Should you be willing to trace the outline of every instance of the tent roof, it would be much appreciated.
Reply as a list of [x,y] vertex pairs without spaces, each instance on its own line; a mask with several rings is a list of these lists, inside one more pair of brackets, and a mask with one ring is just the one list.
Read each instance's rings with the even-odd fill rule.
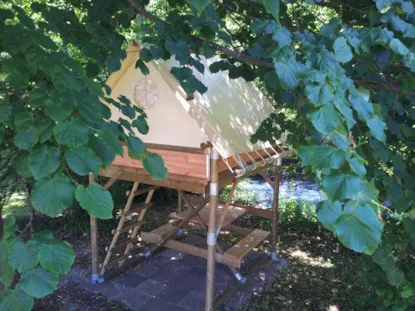
[[[241,78],[230,80],[226,72],[209,73],[209,65],[218,60],[201,58],[201,62],[205,65],[204,75],[193,68],[193,73],[202,83],[208,87],[208,91],[204,94],[194,93],[194,100],[186,100],[187,96],[180,84],[170,72],[171,67],[179,67],[179,63],[173,59],[166,61],[158,60],[146,64],[150,70],[150,74],[144,77],[139,68],[134,68],[139,56],[140,48],[135,42],[131,42],[127,50],[127,56],[122,63],[121,69],[110,76],[106,83],[112,88],[111,97],[115,98],[122,94],[134,102],[144,103],[150,129],[147,135],[136,133],[144,142],[149,143],[171,145],[187,147],[199,147],[201,143],[209,141],[215,146],[222,157],[229,157],[236,154],[267,148],[270,144],[261,142],[253,145],[250,141],[251,135],[255,133],[262,121],[275,111],[271,104],[253,83],[247,82]],[[117,108],[111,106],[114,120],[118,120],[120,114]]]

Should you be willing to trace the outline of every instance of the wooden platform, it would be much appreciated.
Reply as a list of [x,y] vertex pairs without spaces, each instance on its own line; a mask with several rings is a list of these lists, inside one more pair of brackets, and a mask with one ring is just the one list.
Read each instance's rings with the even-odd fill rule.
[[[257,229],[256,229],[228,250],[223,254],[215,253],[215,258],[216,262],[232,266],[236,268],[240,268],[242,263],[243,257],[256,247],[269,236],[269,232]],[[162,246],[173,249],[187,254],[196,256],[207,259],[208,255],[207,249],[191,245],[175,240],[168,240]],[[171,229],[173,225],[169,223],[156,229],[151,232],[141,232],[141,237],[143,241],[155,244],[161,243],[163,239],[162,234]]]
[[[234,221],[238,218],[247,213],[247,210],[243,208],[231,205],[230,207],[229,205],[228,211],[224,220],[223,225],[224,226],[228,225]],[[209,204],[208,204],[200,211],[199,215],[204,221],[207,225],[209,222]],[[178,214],[172,216],[178,219],[183,219],[188,215],[190,211],[188,210]],[[223,211],[223,204],[219,204],[218,207],[217,218],[219,219],[221,214]],[[191,222],[198,223],[199,223],[199,221],[197,217],[191,218]]]

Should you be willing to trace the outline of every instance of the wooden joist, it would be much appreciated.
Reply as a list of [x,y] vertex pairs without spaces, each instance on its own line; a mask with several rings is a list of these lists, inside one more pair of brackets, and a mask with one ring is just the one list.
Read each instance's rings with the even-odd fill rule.
[[[158,189],[160,187],[156,186],[147,186],[147,187],[140,189],[136,191],[135,190],[134,196],[138,196],[149,192],[149,191]],[[128,196],[130,195],[130,191],[127,191],[126,194]]]
[[[127,224],[118,231],[118,234],[124,233],[129,231],[134,228],[144,223],[142,222],[144,221],[135,221],[131,223],[129,223]],[[118,230],[112,230],[111,234],[112,232],[113,236],[117,231]]]
[[175,222],[171,222],[161,226],[154,230],[150,232],[141,232],[141,237],[143,241],[151,243],[156,244],[160,243],[163,239],[164,236],[173,230],[176,224]]
[[121,212],[121,215],[126,216],[128,216],[132,214],[141,212],[144,209],[150,208],[152,205],[152,203],[141,203],[133,205],[132,206],[127,212]]
[[269,236],[270,232],[261,230],[260,229],[256,229],[253,231],[247,236],[241,240],[228,250],[226,251],[224,255],[235,258],[241,260],[248,253],[257,246],[264,240]]
[[[206,249],[198,247],[171,239],[165,242],[162,246],[169,248],[188,254],[207,259],[208,255],[208,251]],[[236,258],[236,257],[223,254],[216,252],[215,255],[215,261],[224,264],[229,265],[236,268],[240,268],[241,264],[241,259]],[[146,241],[155,244],[159,243],[159,239],[157,236],[150,233],[142,233],[142,238]]]
[[[247,211],[246,209],[231,205],[228,209],[226,216],[223,221],[222,226],[225,226],[231,223],[241,216],[245,214]],[[199,216],[201,217],[205,224],[209,224],[209,204],[208,204],[200,211]],[[183,219],[188,215],[190,211],[186,209],[186,211],[174,215],[174,217],[179,219]],[[218,206],[218,210],[217,214],[218,218],[224,211],[223,205],[222,204]],[[199,223],[199,219],[197,217],[193,217],[190,222]]]
[[[134,239],[128,238],[124,240],[119,242],[113,247],[112,251],[116,253],[118,251],[121,249],[125,249],[126,246],[130,243],[138,242],[137,241],[137,239]],[[109,249],[109,247],[107,247],[106,246],[105,251],[108,251]]]

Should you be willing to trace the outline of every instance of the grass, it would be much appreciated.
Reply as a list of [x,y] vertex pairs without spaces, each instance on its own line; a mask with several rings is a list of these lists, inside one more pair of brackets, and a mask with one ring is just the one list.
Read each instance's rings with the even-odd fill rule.
[[28,215],[29,211],[28,207],[25,193],[14,193],[5,205],[2,212],[2,215],[6,217],[17,217],[15,218],[26,216]]
[[[369,310],[370,306],[358,304],[357,297],[363,294],[369,296],[368,289],[360,282],[355,273],[356,267],[361,259],[359,255],[343,247],[332,234],[325,230],[318,224],[315,212],[315,206],[306,202],[300,202],[288,200],[280,202],[280,216],[279,230],[281,237],[281,242],[279,246],[279,254],[286,259],[287,265],[282,274],[274,276],[272,281],[247,304],[242,307],[240,311],[265,311],[278,310],[282,311],[319,310],[327,311],[346,310]],[[50,228],[61,238],[65,239],[72,243],[78,255],[77,260],[74,267],[88,269],[90,264],[89,243],[89,227],[88,218],[84,215],[78,216],[68,213],[61,217],[57,217],[52,222],[50,218],[37,214],[34,219],[34,226],[35,230]],[[165,223],[177,201],[176,193],[168,190],[160,190],[155,197],[155,207],[149,210],[149,214],[143,227],[143,231],[149,231]],[[54,305],[59,311],[60,301],[70,301],[72,297],[84,295],[73,287],[60,288],[56,293],[37,301],[37,310],[47,310],[42,307]],[[27,215],[28,211],[24,196],[17,194],[10,199],[3,212],[6,215],[23,216]],[[249,183],[254,181],[249,181],[240,186],[235,193],[235,202],[253,205],[259,205],[255,198],[255,194],[249,190]],[[104,247],[109,244],[111,237],[110,231],[114,228],[116,220],[100,221],[100,258],[104,256]],[[271,224],[269,220],[253,216],[243,216],[237,221],[237,225],[270,230]],[[117,306],[110,302],[106,303],[99,298],[94,297],[90,300],[99,299],[103,310],[118,310]],[[126,200],[125,196],[119,196],[116,200],[116,204],[119,208]],[[236,242],[236,237],[230,235],[221,235],[221,239]],[[122,185],[119,192],[125,193],[126,186]],[[228,188],[222,194],[222,198],[227,194]],[[268,245],[261,247],[266,250]],[[120,306],[120,310],[125,310]]]

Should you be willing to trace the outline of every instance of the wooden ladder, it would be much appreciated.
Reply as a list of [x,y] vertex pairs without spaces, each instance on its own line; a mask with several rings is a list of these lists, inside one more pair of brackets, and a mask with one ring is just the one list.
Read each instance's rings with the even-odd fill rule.
[[[118,225],[116,229],[112,230],[113,238],[109,247],[106,248],[107,253],[104,261],[101,267],[100,275],[103,276],[106,270],[107,266],[117,262],[120,268],[127,259],[132,248],[137,241],[137,237],[144,217],[148,208],[152,206],[151,200],[154,192],[157,187],[151,186],[138,190],[139,183],[135,182],[132,187],[131,191],[127,192],[128,199],[123,211],[120,213],[120,217]],[[137,204],[133,204],[134,197],[147,193],[147,195],[144,203]],[[128,234],[125,238],[119,241],[120,235]]]

